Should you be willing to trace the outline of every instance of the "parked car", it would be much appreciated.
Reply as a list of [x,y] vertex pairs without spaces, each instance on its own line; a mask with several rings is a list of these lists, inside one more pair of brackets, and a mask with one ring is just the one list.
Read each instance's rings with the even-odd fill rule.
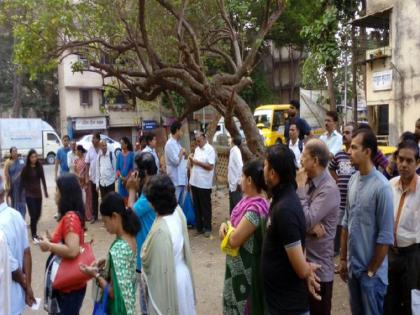
[[[108,145],[108,149],[116,155],[121,152],[121,144],[117,141],[103,134],[100,134],[101,140],[106,140],[106,141]],[[83,146],[85,150],[90,150],[89,149],[92,145],[92,135],[86,135],[77,141],[77,145],[81,145]]]
[[2,158],[5,158],[9,156],[9,151],[11,147],[16,147],[18,151],[18,154],[27,155],[30,149],[35,149],[40,158],[47,162],[49,164],[54,164],[57,150],[62,146],[61,139],[51,125],[41,119],[31,118],[2,118],[0,121],[0,148]]

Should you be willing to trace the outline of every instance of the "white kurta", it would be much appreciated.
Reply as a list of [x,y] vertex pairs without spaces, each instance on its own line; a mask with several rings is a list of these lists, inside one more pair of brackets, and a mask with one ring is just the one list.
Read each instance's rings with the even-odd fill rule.
[[176,210],[172,215],[165,216],[163,217],[166,222],[169,229],[173,246],[174,258],[174,262],[176,273],[176,280],[178,301],[179,311],[179,315],[195,315],[195,305],[194,294],[191,275],[185,261],[183,247],[184,249],[184,239],[182,231],[182,221]]
[[11,272],[9,262],[9,252],[8,248],[7,241],[5,234],[0,230],[0,315],[7,315],[11,314],[11,285],[12,287]]

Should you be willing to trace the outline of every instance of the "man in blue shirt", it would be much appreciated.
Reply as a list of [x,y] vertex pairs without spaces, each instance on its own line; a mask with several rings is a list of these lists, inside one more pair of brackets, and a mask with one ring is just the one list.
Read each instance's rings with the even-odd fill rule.
[[60,174],[66,173],[69,172],[68,159],[68,153],[69,153],[71,149],[69,145],[70,138],[66,135],[64,135],[62,139],[63,145],[63,147],[58,150],[56,155],[55,168],[55,173],[54,171],[55,176],[55,180],[57,180],[58,174],[58,169],[60,166]]
[[182,126],[181,122],[175,121],[171,126],[170,130],[171,132],[171,136],[166,143],[164,151],[165,157],[166,172],[172,181],[175,187],[175,191],[177,200],[179,200],[183,193],[184,188],[187,184],[187,168],[186,151],[179,142],[183,135]]
[[384,176],[374,167],[373,159],[377,151],[377,138],[370,129],[358,129],[353,135],[349,152],[351,161],[358,170],[351,178],[349,182],[346,206],[342,224],[340,263],[339,269],[341,278],[348,283],[350,294],[350,307],[353,315],[378,315],[383,314],[383,305],[388,283],[388,264],[387,255],[389,246],[394,243],[393,231],[394,223],[393,198],[390,184]]
[[307,136],[311,136],[311,129],[309,125],[306,121],[305,119],[299,117],[300,105],[299,101],[295,100],[291,100],[290,102],[290,106],[288,112],[288,118],[285,123],[284,136],[286,139],[286,141],[289,140],[289,129],[291,124],[296,124],[300,132],[299,135],[299,139],[302,140]]

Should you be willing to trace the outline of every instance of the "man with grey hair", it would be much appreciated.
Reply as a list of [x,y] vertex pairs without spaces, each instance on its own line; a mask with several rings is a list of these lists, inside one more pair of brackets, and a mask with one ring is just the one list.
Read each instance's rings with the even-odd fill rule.
[[312,139],[306,144],[301,157],[301,163],[302,167],[297,176],[297,180],[298,188],[297,192],[304,211],[306,223],[306,247],[307,257],[310,262],[320,264],[321,268],[316,272],[320,280],[320,289],[321,301],[317,300],[310,295],[310,314],[317,315],[327,315],[331,314],[331,306],[334,271],[334,240],[336,232],[340,199],[340,195],[339,190],[334,180],[331,176],[327,168],[329,160],[329,151],[324,142],[318,139]]
[[198,234],[203,234],[207,238],[211,237],[212,221],[211,192],[213,183],[214,169],[216,158],[216,154],[214,149],[206,140],[204,133],[198,131],[195,136],[196,143],[197,145],[193,154],[189,155],[189,161],[192,168],[191,173],[190,182],[196,215],[196,228]]
[[35,300],[31,285],[32,267],[32,263],[31,254],[25,222],[18,211],[8,206],[5,201],[5,192],[2,179],[0,176],[0,229],[6,237],[8,247],[10,268],[12,275],[11,293],[10,296],[13,297],[13,301],[10,314],[15,315],[22,314],[26,307],[26,305],[31,306],[35,303]]

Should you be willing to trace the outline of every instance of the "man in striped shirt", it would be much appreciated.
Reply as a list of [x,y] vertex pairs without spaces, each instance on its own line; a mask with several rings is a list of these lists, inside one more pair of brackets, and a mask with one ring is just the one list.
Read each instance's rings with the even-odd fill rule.
[[344,213],[346,203],[348,182],[349,182],[350,178],[356,171],[350,160],[350,155],[348,152],[351,143],[353,131],[357,128],[356,123],[350,122],[345,125],[343,133],[343,144],[345,145],[345,149],[338,152],[335,155],[331,160],[329,164],[329,169],[332,176],[336,181],[339,189],[340,193],[341,200],[339,208],[339,217],[337,230],[335,239],[334,248],[335,255],[339,254],[340,241],[341,229],[341,223]]

